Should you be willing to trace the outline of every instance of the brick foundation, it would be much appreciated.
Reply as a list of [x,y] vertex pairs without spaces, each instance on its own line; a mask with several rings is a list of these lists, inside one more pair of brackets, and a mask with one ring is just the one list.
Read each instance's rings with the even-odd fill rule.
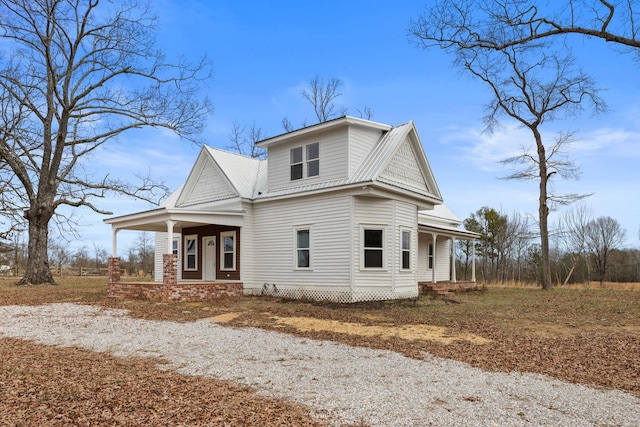
[[227,296],[234,297],[243,296],[243,282],[223,282],[177,283],[177,254],[163,254],[163,282],[120,282],[120,259],[116,257],[109,258],[109,280],[107,292],[108,297],[124,299],[140,299],[157,302],[190,302],[205,301]]
[[243,295],[243,282],[214,282],[192,283],[180,283],[169,285],[157,282],[143,283],[125,282],[109,283],[108,297],[127,299],[141,299],[156,302],[192,302],[212,300],[221,297],[237,297]]

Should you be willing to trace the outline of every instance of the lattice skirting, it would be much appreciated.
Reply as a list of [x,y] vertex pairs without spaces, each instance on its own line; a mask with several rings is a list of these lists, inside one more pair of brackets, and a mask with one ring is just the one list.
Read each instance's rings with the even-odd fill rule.
[[265,283],[261,288],[252,290],[253,295],[271,296],[278,297],[296,299],[301,299],[342,303],[352,303],[366,301],[374,301],[400,299],[414,298],[418,297],[418,287],[401,288],[395,290],[390,287],[357,287],[353,289],[346,287],[318,287],[302,286],[280,285],[272,283]]

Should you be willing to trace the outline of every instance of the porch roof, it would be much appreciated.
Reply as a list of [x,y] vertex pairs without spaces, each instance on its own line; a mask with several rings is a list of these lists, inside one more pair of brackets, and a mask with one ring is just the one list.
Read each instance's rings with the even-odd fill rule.
[[161,207],[156,209],[105,219],[104,222],[111,225],[113,229],[118,230],[155,231],[163,232],[167,231],[167,225],[168,221],[174,221],[174,228],[179,229],[207,224],[215,224],[241,227],[243,224],[245,210],[228,210],[208,211]]
[[418,230],[419,232],[430,233],[434,233],[447,236],[454,237],[465,240],[479,239],[480,234],[463,229],[455,228],[457,227],[443,225],[425,224],[419,223]]

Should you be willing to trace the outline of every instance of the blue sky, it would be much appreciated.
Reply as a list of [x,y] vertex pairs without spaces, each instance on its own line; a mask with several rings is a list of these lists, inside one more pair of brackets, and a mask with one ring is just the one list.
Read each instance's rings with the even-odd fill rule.
[[[436,48],[427,51],[416,48],[407,41],[406,29],[409,21],[424,9],[422,1],[297,1],[259,2],[176,0],[159,0],[154,3],[160,18],[159,44],[171,55],[197,56],[205,52],[214,61],[215,75],[205,89],[216,105],[202,139],[210,146],[226,148],[233,121],[248,125],[255,121],[267,137],[284,132],[280,121],[286,116],[295,125],[315,123],[312,108],[299,94],[313,76],[340,78],[344,84],[336,103],[347,107],[353,116],[366,105],[374,110],[373,120],[394,126],[414,120],[446,204],[462,219],[485,205],[509,214],[516,212],[537,216],[537,183],[499,180],[509,172],[497,162],[531,143],[530,134],[508,122],[495,134],[483,133],[483,107],[491,98],[483,86],[452,67],[448,56]],[[571,158],[582,168],[580,181],[555,181],[556,192],[595,193],[585,201],[596,216],[612,216],[627,230],[627,246],[638,247],[640,196],[640,65],[629,55],[622,55],[600,41],[578,39],[575,51],[585,71],[595,78],[611,111],[597,116],[587,113],[576,119],[552,123],[546,134],[551,137],[559,130],[576,132]],[[127,177],[133,172],[150,172],[173,189],[185,180],[200,148],[165,132],[133,131],[95,155],[90,164],[98,170],[107,169],[112,176]],[[84,244],[111,248],[111,230],[102,217],[83,210],[81,231]],[[97,203],[119,215],[150,208],[144,202],[114,199]],[[134,235],[123,231],[119,235],[119,252],[124,253]]]

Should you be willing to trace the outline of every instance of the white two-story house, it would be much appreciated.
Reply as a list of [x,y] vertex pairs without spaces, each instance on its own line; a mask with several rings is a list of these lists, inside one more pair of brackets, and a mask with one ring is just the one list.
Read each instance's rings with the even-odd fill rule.
[[473,239],[478,236],[459,228],[460,220],[445,206],[413,121],[396,127],[347,116],[260,141],[257,145],[267,150],[267,159],[259,160],[204,146],[184,184],[158,208],[104,220],[113,227],[113,253],[117,254],[117,231],[124,229],[156,231],[156,281],[177,288],[202,285],[222,289],[226,284],[243,293],[346,302],[410,298],[419,295],[419,282],[455,282],[455,239]]

